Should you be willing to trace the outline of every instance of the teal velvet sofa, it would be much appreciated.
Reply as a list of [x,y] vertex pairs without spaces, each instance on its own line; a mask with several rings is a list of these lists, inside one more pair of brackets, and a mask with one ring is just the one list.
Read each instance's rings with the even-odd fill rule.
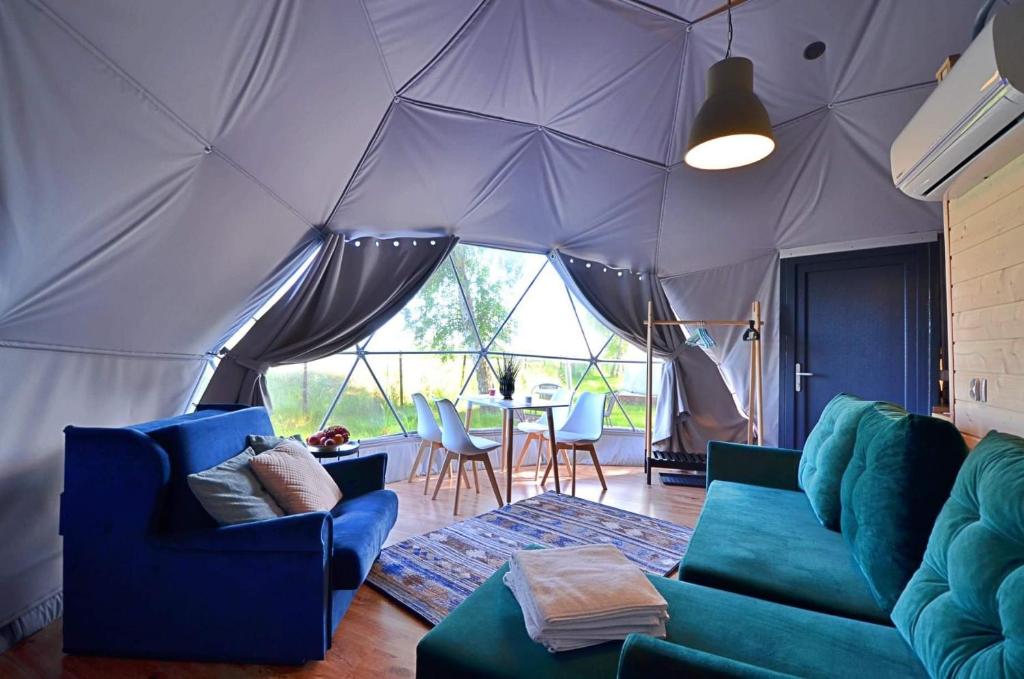
[[[668,638],[661,640],[635,635],[623,642],[552,655],[526,637],[519,607],[502,582],[502,568],[421,641],[417,650],[417,677],[617,677],[627,679],[656,676],[707,677],[1005,677],[1024,675],[1024,439],[993,432],[967,458],[927,535],[927,550],[901,591],[885,624],[824,612],[707,585],[651,576],[651,581],[669,603]],[[855,510],[865,498],[878,503],[878,488],[887,486],[873,476],[883,471],[898,479],[894,461],[870,455],[871,444],[892,446],[900,438],[933,450],[923,459],[941,461],[933,446],[945,436],[888,406],[870,405],[874,414],[864,428],[862,450],[854,449],[839,482],[840,532],[824,528],[801,489],[799,453],[769,450],[754,465],[777,456],[773,474],[798,490],[759,486],[712,478],[710,494],[763,510],[768,505],[756,499],[765,491],[793,493],[775,509],[775,516],[787,516],[809,536],[835,535],[847,546],[846,557],[859,570],[859,558],[873,571],[864,531],[886,534],[864,516],[850,535],[843,535],[842,506]],[[890,507],[900,527],[914,529],[921,517]],[[872,598],[887,591],[885,578],[865,587]],[[709,512],[723,510],[707,505],[694,538],[707,530]],[[929,506],[935,498],[912,495],[908,501]],[[758,568],[774,569],[770,554]],[[717,460],[719,474],[727,467],[722,456]],[[908,543],[886,536],[897,547]],[[893,569],[901,568],[903,560],[893,559]],[[730,449],[736,456],[754,451]],[[715,463],[709,459],[709,474],[715,474]],[[824,554],[835,547],[831,545],[817,548]],[[960,465],[953,454],[946,463]],[[785,477],[783,463],[795,477]],[[762,525],[773,519],[762,515]]]
[[894,603],[921,561],[929,533],[968,450],[956,427],[944,420],[911,414],[892,404],[865,401],[842,393],[829,403],[802,451],[716,442],[708,444],[708,495],[688,550],[679,568],[679,579],[816,611],[890,626]]

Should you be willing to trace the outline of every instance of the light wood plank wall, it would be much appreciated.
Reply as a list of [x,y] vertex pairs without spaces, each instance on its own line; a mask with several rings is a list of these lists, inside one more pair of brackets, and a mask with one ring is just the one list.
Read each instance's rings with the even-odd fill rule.
[[[1024,156],[1021,156],[961,197],[946,202],[945,209],[949,330],[952,353],[951,373],[954,421],[972,444],[992,428],[1024,436]],[[987,378],[987,403],[973,402],[968,395],[971,377]]]

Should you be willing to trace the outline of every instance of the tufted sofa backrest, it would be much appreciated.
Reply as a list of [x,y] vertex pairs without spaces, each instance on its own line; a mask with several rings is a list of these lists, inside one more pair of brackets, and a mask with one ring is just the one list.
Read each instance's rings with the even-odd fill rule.
[[842,477],[853,453],[857,429],[861,416],[874,403],[841,392],[828,403],[808,437],[801,456],[798,473],[799,487],[804,491],[815,514],[824,527],[839,531],[841,506],[840,491]]
[[885,611],[891,611],[910,578],[919,566],[936,518],[947,499],[967,453],[966,443],[953,424],[942,419],[908,413],[899,406],[878,402],[865,412],[859,423],[853,455],[843,476],[841,488],[841,531],[879,604]]
[[993,431],[970,453],[935,524],[921,567],[917,570],[893,610],[892,619],[933,677],[1024,677],[1024,439]]

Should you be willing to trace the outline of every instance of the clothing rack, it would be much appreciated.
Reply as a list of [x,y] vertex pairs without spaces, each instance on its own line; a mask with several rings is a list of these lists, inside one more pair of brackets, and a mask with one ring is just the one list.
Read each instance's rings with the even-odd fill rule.
[[762,325],[760,301],[753,301],[751,307],[751,319],[734,320],[708,319],[655,320],[652,301],[648,303],[647,325],[645,420],[645,467],[649,486],[653,467],[698,471],[706,470],[706,453],[653,451],[653,347],[653,329],[657,326],[680,326],[693,325],[747,328],[742,339],[750,345],[750,382],[747,397],[747,443],[760,445],[763,434],[763,378],[761,335]]

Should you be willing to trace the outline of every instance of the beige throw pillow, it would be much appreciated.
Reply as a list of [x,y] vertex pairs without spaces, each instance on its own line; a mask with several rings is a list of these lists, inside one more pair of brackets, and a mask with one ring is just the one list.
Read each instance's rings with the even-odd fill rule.
[[329,511],[342,499],[342,492],[329,474],[303,445],[291,440],[285,440],[275,447],[252,458],[250,462],[251,468],[262,484],[288,515],[314,511]]

